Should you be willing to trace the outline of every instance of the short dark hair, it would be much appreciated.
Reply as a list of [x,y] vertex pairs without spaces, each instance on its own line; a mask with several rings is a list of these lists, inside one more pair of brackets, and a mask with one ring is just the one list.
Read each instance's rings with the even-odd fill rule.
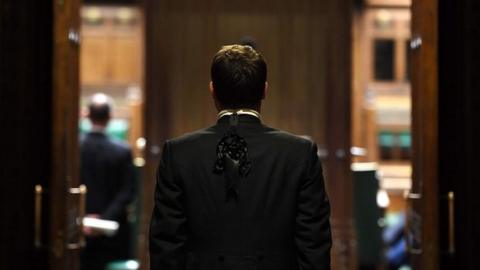
[[264,92],[267,75],[267,67],[262,55],[254,50],[251,46],[237,45],[231,45],[227,46],[223,46],[214,56],[211,68],[211,76],[216,98],[224,108],[233,108],[250,107],[258,105],[264,96]]
[[89,119],[93,122],[102,123],[107,123],[110,118],[111,107],[110,102],[110,98],[107,96],[101,93],[96,93],[98,94],[93,95],[90,100],[88,106],[89,113],[88,115]]

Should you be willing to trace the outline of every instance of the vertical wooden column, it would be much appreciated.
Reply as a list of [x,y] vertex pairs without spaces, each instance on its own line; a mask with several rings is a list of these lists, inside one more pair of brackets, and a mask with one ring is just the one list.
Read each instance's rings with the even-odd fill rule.
[[[352,52],[351,56],[352,70],[351,112],[351,122],[352,146],[361,147],[368,149],[367,155],[370,155],[370,148],[363,135],[363,127],[369,123],[366,119],[366,112],[364,108],[364,83],[362,79],[363,71],[362,59],[363,55],[362,48],[362,33],[364,33],[362,21],[362,10],[354,10],[351,21],[352,27]],[[368,157],[353,157],[351,161],[356,162],[368,161]]]
[[333,235],[332,268],[341,270],[346,269],[356,269],[355,239],[352,202],[352,196],[351,157],[350,153],[351,139],[351,99],[352,39],[352,2],[347,0],[329,1],[329,16],[328,21],[330,25],[328,31],[327,56],[326,93],[326,132],[328,156],[326,167],[328,183],[328,191],[330,196],[332,212],[332,231]]
[[437,110],[438,104],[438,35],[437,31],[438,21],[438,13],[437,0],[412,1],[412,35],[411,48],[412,70],[412,152],[413,156],[412,161],[413,170],[411,194],[409,196],[410,209],[408,215],[408,237],[413,269],[431,270],[439,268],[438,261],[439,257],[438,250],[438,174],[438,114]]
[[71,198],[76,196],[70,196],[70,189],[79,187],[78,148],[78,119],[79,85],[78,55],[79,47],[79,16],[80,0],[52,0],[53,18],[53,83],[52,106],[52,173],[49,191],[51,216],[50,237],[50,270],[79,269],[79,255],[80,247],[73,245],[79,242],[81,233],[77,224],[77,219],[80,210],[78,199]]

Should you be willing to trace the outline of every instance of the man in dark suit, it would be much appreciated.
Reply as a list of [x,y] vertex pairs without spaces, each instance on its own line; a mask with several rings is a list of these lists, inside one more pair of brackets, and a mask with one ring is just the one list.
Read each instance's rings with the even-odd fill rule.
[[105,129],[109,121],[111,108],[109,98],[103,94],[94,94],[89,105],[89,118],[92,124],[92,130],[81,139],[81,181],[87,186],[86,211],[88,217],[110,220],[118,222],[120,226],[116,234],[110,237],[97,230],[83,228],[86,236],[86,246],[82,253],[81,268],[87,270],[103,270],[109,261],[124,259],[129,259],[130,237],[130,231],[127,219],[127,207],[132,200],[134,193],[134,174],[131,151],[128,145],[110,138],[105,133]]
[[330,259],[331,237],[329,221],[329,202],[325,191],[321,165],[317,155],[317,147],[313,142],[262,124],[260,117],[261,102],[265,97],[267,86],[266,78],[267,68],[262,56],[249,46],[233,45],[223,47],[214,57],[211,69],[210,90],[219,113],[216,125],[165,142],[157,176],[154,207],[150,230],[150,262],[152,270],[213,270],[217,269],[236,270],[319,270],[330,269]]

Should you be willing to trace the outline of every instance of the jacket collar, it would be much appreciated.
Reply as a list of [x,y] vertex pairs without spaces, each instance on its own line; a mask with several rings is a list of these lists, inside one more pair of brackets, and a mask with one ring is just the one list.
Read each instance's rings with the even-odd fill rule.
[[104,132],[106,131],[93,130],[89,131],[86,135],[88,136],[103,137],[107,137],[106,133]]

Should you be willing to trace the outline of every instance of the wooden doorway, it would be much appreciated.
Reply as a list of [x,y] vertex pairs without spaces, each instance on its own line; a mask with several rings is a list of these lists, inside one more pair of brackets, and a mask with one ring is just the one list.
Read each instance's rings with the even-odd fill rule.
[[[146,24],[146,84],[145,107],[146,124],[145,133],[147,142],[145,189],[141,236],[146,242],[153,200],[154,181],[163,143],[166,139],[213,124],[217,115],[208,92],[209,72],[212,56],[222,45],[237,43],[245,36],[253,37],[257,44],[257,49],[264,55],[269,66],[269,93],[262,110],[262,117],[266,124],[302,135],[308,135],[319,144],[327,177],[327,186],[332,203],[332,220],[334,239],[332,254],[334,269],[355,269],[354,240],[351,204],[350,157],[350,105],[351,1],[311,0],[292,1],[286,0],[220,2],[213,0],[199,2],[190,0],[168,1],[148,1],[144,2]],[[148,250],[144,249],[141,262],[148,262]]]
[[[101,128],[108,141],[123,145],[131,150],[134,176],[127,181],[132,181],[133,191],[120,190],[116,193],[128,192],[130,198],[120,204],[126,220],[120,222],[119,235],[125,239],[123,243],[122,258],[115,258],[107,264],[107,268],[125,266],[137,268],[137,249],[144,249],[145,242],[138,235],[138,229],[139,217],[143,211],[142,203],[143,193],[143,169],[144,163],[143,152],[145,141],[143,137],[144,117],[143,105],[144,101],[144,28],[143,9],[134,1],[85,1],[80,10],[81,22],[80,71],[80,92],[79,107],[80,113],[79,122],[81,138],[88,138],[95,129],[94,124],[88,116],[90,103],[95,95],[100,94],[108,100],[111,108],[110,118],[105,127]],[[91,197],[92,201],[108,195],[108,190]],[[115,204],[115,198],[110,197],[108,203]],[[112,179],[116,184],[120,184],[120,180]],[[85,261],[92,260],[86,256]],[[94,189],[95,184],[91,182]]]
[[411,185],[411,88],[408,52],[409,48],[411,16],[411,1],[397,0],[367,0],[358,2],[355,6],[353,18],[353,63],[352,108],[352,153],[358,154],[353,158],[354,205],[359,269],[396,269],[408,266],[407,252],[404,247],[405,237],[403,231],[405,224],[406,202],[405,195],[409,192]]

